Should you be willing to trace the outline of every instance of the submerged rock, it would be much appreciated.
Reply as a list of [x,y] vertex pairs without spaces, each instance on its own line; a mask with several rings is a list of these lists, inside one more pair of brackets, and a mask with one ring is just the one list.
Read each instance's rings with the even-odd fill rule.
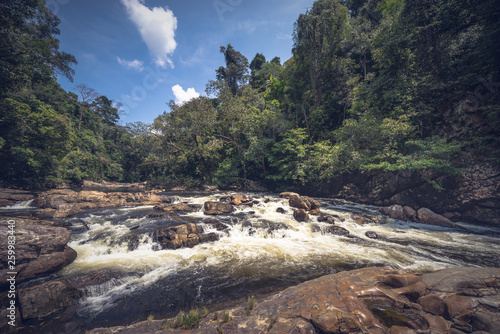
[[326,230],[326,232],[335,235],[342,236],[346,236],[350,234],[350,232],[346,229],[342,227],[336,226],[329,226]]
[[[201,319],[199,328],[182,332],[189,333],[319,333],[443,333],[500,333],[500,312],[499,303],[500,269],[476,268],[453,268],[422,275],[418,275],[408,270],[395,270],[389,267],[371,267],[328,275],[288,288],[262,300],[258,300],[250,314],[247,313],[247,304],[227,310],[218,310],[219,315],[227,312],[233,318],[224,323],[213,320],[212,314]],[[91,334],[118,333],[178,333],[179,329],[161,329],[162,321],[143,321],[130,326],[94,329]]]

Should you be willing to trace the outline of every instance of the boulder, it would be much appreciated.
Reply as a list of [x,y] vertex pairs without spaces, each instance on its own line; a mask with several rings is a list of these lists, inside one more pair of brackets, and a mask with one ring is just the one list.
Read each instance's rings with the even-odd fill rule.
[[76,302],[81,296],[81,292],[76,288],[71,286],[65,281],[61,280],[38,285],[30,288],[20,289],[18,295],[22,317],[24,319],[33,319],[45,317],[63,309]]
[[204,214],[207,215],[219,215],[232,213],[234,210],[233,206],[231,204],[219,202],[205,202],[204,205]]
[[420,208],[417,212],[417,217],[419,222],[426,224],[435,225],[446,227],[450,227],[455,228],[457,227],[456,224],[451,221],[443,216],[435,213],[429,209],[425,208]]
[[412,207],[408,206],[404,206],[403,209],[403,211],[408,220],[416,222],[418,218],[417,217],[417,212]]
[[311,210],[311,206],[308,200],[303,197],[297,196],[290,196],[289,199],[289,205],[292,207],[305,210],[307,211]]
[[276,212],[283,214],[286,214],[286,210],[284,208],[280,207],[279,206],[276,210]]
[[[17,273],[16,282],[20,283],[38,276],[55,272],[74,261],[77,255],[74,250],[67,246],[72,232],[64,228],[37,224],[36,221],[31,221],[24,219],[15,218],[11,219],[5,218],[0,218],[0,245],[8,245],[9,226],[13,226],[13,230],[15,234],[16,240],[15,250],[16,262],[15,268]],[[7,284],[6,280],[9,275],[8,251],[8,247],[0,247],[0,288]],[[9,221],[14,221],[16,225],[9,225]]]
[[307,212],[305,210],[301,209],[297,210],[295,210],[293,214],[294,219],[300,222],[305,222],[309,220],[309,216]]
[[230,203],[234,205],[238,206],[242,204],[252,204],[253,206],[252,199],[247,196],[243,194],[236,194],[231,196],[231,200]]
[[335,235],[342,236],[346,236],[350,234],[350,232],[346,229],[342,227],[336,226],[329,226],[326,230],[326,232]]
[[319,209],[321,206],[320,202],[310,197],[306,196],[301,196],[301,198],[309,204],[311,210]]
[[297,193],[291,192],[282,192],[281,194],[280,192],[280,197],[283,198],[290,199],[292,197],[299,197],[301,196]]
[[323,222],[334,225],[336,221],[341,219],[337,216],[331,215],[321,215],[318,217],[318,221],[321,222]]
[[175,249],[187,247],[191,248],[203,242],[214,241],[218,240],[218,236],[214,233],[204,234],[202,228],[193,223],[188,223],[186,224],[164,228],[157,230],[153,233],[153,240],[161,245],[165,249]]
[[400,205],[390,205],[392,206],[382,208],[381,207],[380,212],[392,218],[404,221],[408,221],[408,217],[405,213],[405,212],[404,208]]
[[366,236],[371,239],[378,239],[379,237],[377,233],[373,231],[368,231],[365,233],[365,237]]

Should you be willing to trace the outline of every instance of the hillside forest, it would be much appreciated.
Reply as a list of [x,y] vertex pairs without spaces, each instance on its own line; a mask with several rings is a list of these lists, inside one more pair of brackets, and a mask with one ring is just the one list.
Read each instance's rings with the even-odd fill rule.
[[166,111],[149,124],[139,122],[122,124],[117,106],[108,98],[84,84],[76,85],[74,93],[63,90],[56,80],[61,76],[72,79],[76,57],[59,50],[59,19],[39,0],[3,0],[0,8],[0,185],[34,189],[79,184],[84,180],[133,182],[144,181],[161,186],[214,184],[220,187],[238,186],[273,189],[319,185],[339,175],[363,171],[370,172],[411,170],[425,176],[427,172],[460,173],[477,160],[499,161],[500,106],[499,102],[500,76],[500,2],[496,0],[317,0],[307,12],[299,16],[294,25],[292,58],[288,59],[268,58],[259,52],[250,60],[229,44],[220,47],[221,66],[214,70],[214,79],[206,84],[206,94],[180,105],[170,101]]

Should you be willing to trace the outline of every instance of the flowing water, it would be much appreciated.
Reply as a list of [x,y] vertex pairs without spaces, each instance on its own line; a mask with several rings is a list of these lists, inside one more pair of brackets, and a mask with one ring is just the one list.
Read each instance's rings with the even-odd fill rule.
[[[167,218],[147,218],[147,214],[153,212],[153,207],[118,208],[89,211],[67,220],[74,232],[69,246],[77,251],[78,257],[73,263],[58,273],[57,277],[70,278],[100,271],[113,278],[81,289],[85,295],[73,314],[60,322],[74,322],[75,332],[87,328],[129,324],[146,319],[151,314],[157,319],[174,315],[182,309],[210,307],[216,304],[271,292],[323,275],[361,267],[387,265],[397,268],[407,268],[422,272],[457,266],[500,267],[500,230],[459,223],[464,229],[453,229],[387,219],[379,214],[377,208],[340,201],[321,200],[323,213],[338,216],[336,224],[350,231],[349,236],[337,236],[326,232],[330,224],[319,222],[315,216],[307,223],[295,221],[287,200],[266,194],[252,194],[256,203],[251,207],[238,207],[234,213],[216,218],[228,227],[224,231],[218,231],[202,222],[214,216],[204,216],[203,211],[181,215],[183,220],[199,223],[205,231],[219,234],[220,241],[201,244],[194,247],[174,250],[162,249],[152,238],[153,232],[160,228],[178,225],[183,223]],[[201,205],[207,201],[218,201],[223,194],[212,195],[202,194],[169,194],[175,202],[187,202]],[[376,232],[380,238],[371,240],[364,234],[369,231]],[[286,210],[284,214],[276,211],[280,207]]]

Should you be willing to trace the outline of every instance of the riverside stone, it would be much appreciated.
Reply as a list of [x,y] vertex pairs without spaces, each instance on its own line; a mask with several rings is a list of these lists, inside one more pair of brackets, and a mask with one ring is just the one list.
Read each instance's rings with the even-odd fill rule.
[[42,209],[39,214],[46,218],[63,218],[74,215],[81,212],[85,209],[89,209],[128,206],[151,205],[155,205],[163,202],[163,197],[151,192],[138,192],[134,193],[124,192],[112,192],[84,191],[78,192],[68,189],[54,189],[42,193],[34,200],[34,205]]
[[[16,282],[22,282],[36,277],[40,275],[52,273],[60,269],[74,261],[77,255],[75,251],[66,245],[71,237],[71,231],[64,228],[37,224],[37,222],[18,218],[12,218],[16,225],[13,229],[16,239],[15,251],[16,261]],[[0,247],[0,288],[5,287],[9,276],[8,255],[8,247]],[[0,218],[0,245],[8,245],[9,218]]]

